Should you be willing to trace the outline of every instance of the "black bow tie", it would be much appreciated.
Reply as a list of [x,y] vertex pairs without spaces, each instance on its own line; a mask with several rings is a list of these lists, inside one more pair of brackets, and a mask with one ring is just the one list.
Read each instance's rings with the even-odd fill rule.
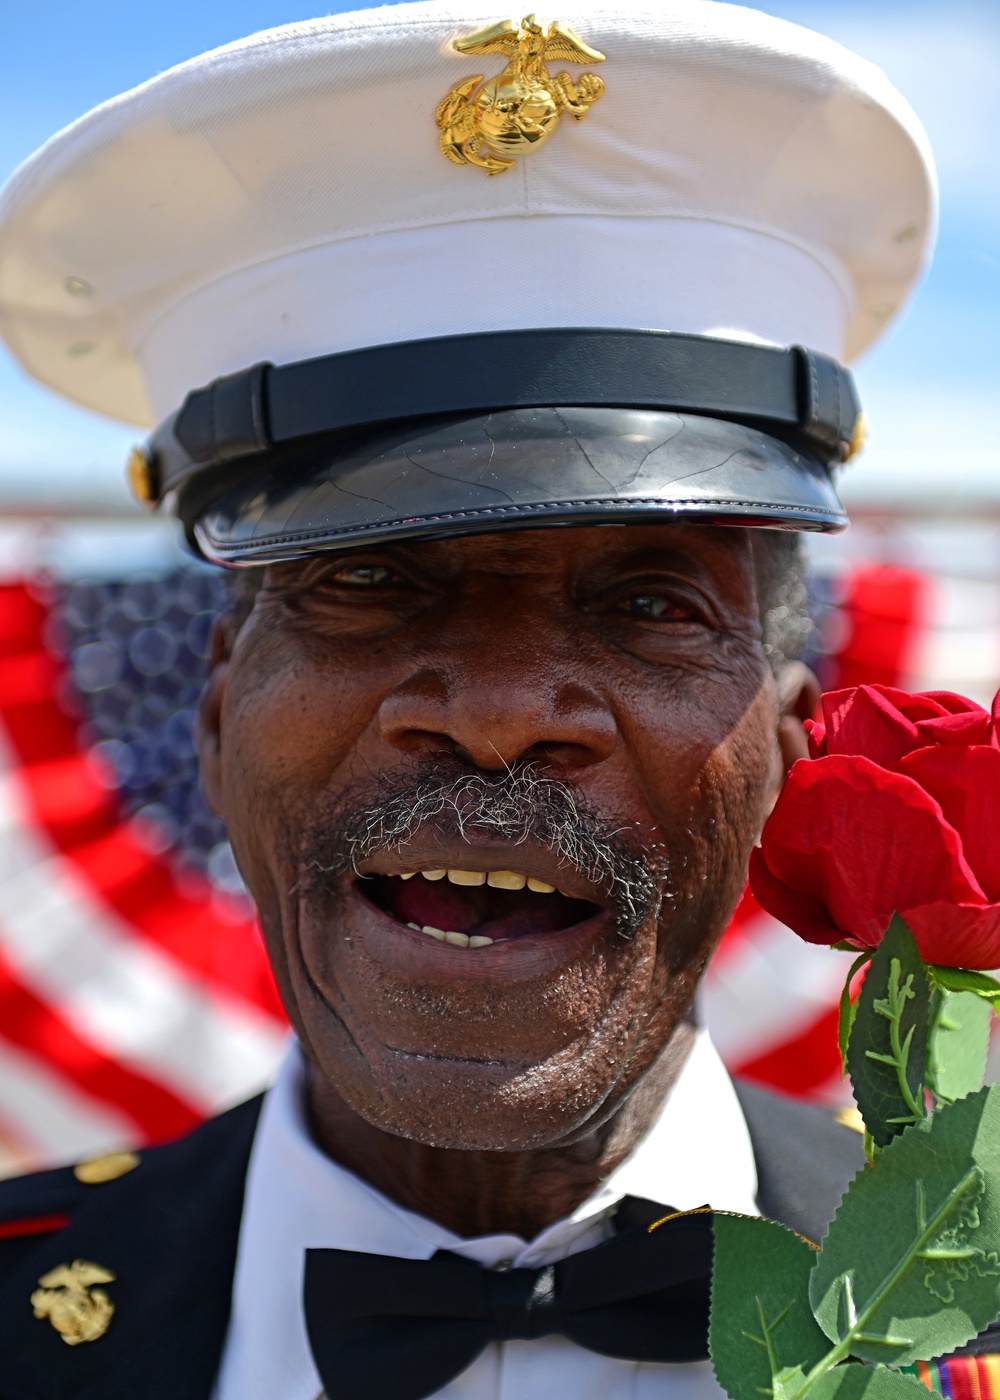
[[616,1358],[650,1362],[683,1362],[706,1358],[712,1245],[712,1212],[675,1215],[650,1233],[648,1226],[670,1212],[666,1207],[626,1197],[615,1214],[616,1236],[544,1269],[492,1270],[444,1250],[425,1261],[331,1249],[306,1251],[304,1296],[306,1322],[313,1356],[327,1395],[342,1400],[420,1400],[435,1393],[472,1363],[490,1342],[559,1334],[590,1350]]

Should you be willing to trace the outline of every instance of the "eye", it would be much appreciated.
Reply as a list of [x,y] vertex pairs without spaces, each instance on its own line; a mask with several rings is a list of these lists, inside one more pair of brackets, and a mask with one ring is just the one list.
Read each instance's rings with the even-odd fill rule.
[[396,576],[390,568],[380,565],[357,565],[355,566],[346,566],[336,571],[332,576],[334,582],[344,586],[356,588],[369,588],[386,587],[396,582]]
[[661,595],[649,594],[640,594],[628,598],[624,604],[625,610],[633,616],[655,621],[668,621],[689,620],[693,617],[690,609],[674,600]]

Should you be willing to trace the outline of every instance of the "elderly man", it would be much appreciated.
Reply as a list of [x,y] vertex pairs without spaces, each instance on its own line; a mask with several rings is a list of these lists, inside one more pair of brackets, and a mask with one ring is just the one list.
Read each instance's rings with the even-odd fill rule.
[[719,1395],[706,1356],[708,1236],[646,1230],[659,1217],[701,1206],[772,1215],[815,1237],[859,1159],[860,1141],[819,1114],[730,1083],[696,1020],[696,985],[741,891],[750,850],[802,739],[816,684],[798,661],[804,593],[797,531],[843,528],[832,475],[858,445],[862,415],[839,353],[858,351],[879,331],[920,270],[932,223],[932,183],[920,125],[879,72],[825,39],[749,10],[688,0],[666,12],[581,3],[566,23],[502,20],[477,2],[456,10],[433,0],[272,30],[184,65],[85,117],[15,175],[0,211],[3,334],[27,367],[63,393],[122,418],[161,422],[129,468],[139,498],[177,512],[196,551],[233,569],[232,605],[218,623],[200,727],[202,777],[254,899],[295,1040],[274,1088],[173,1145],[8,1183],[0,1191],[2,1399],[174,1397],[239,1400],[691,1397]]

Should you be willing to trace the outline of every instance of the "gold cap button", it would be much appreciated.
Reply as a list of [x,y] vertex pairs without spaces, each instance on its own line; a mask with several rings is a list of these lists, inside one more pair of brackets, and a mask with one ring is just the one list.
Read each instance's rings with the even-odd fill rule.
[[857,416],[853,428],[852,435],[843,453],[843,461],[847,462],[864,449],[867,443],[869,427],[867,414],[862,410]]
[[147,450],[140,446],[133,446],[126,461],[125,472],[127,481],[134,497],[139,503],[148,508],[154,507],[158,499],[158,475],[155,464]]
[[101,1155],[84,1161],[76,1165],[73,1170],[75,1176],[80,1182],[90,1185],[104,1184],[125,1175],[139,1165],[141,1159],[138,1153],[130,1151],[120,1151]]

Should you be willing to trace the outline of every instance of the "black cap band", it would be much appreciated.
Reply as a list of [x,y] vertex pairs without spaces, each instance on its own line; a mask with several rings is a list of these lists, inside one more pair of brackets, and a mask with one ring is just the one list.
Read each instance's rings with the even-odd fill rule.
[[181,409],[152,435],[148,447],[156,501],[198,479],[204,488],[215,471],[306,439],[406,420],[518,408],[569,406],[644,408],[718,417],[773,432],[826,465],[846,459],[861,408],[850,373],[830,357],[799,347],[785,349],[669,332],[604,329],[542,329],[465,335],[371,347],[278,366],[260,364],[190,393]]

